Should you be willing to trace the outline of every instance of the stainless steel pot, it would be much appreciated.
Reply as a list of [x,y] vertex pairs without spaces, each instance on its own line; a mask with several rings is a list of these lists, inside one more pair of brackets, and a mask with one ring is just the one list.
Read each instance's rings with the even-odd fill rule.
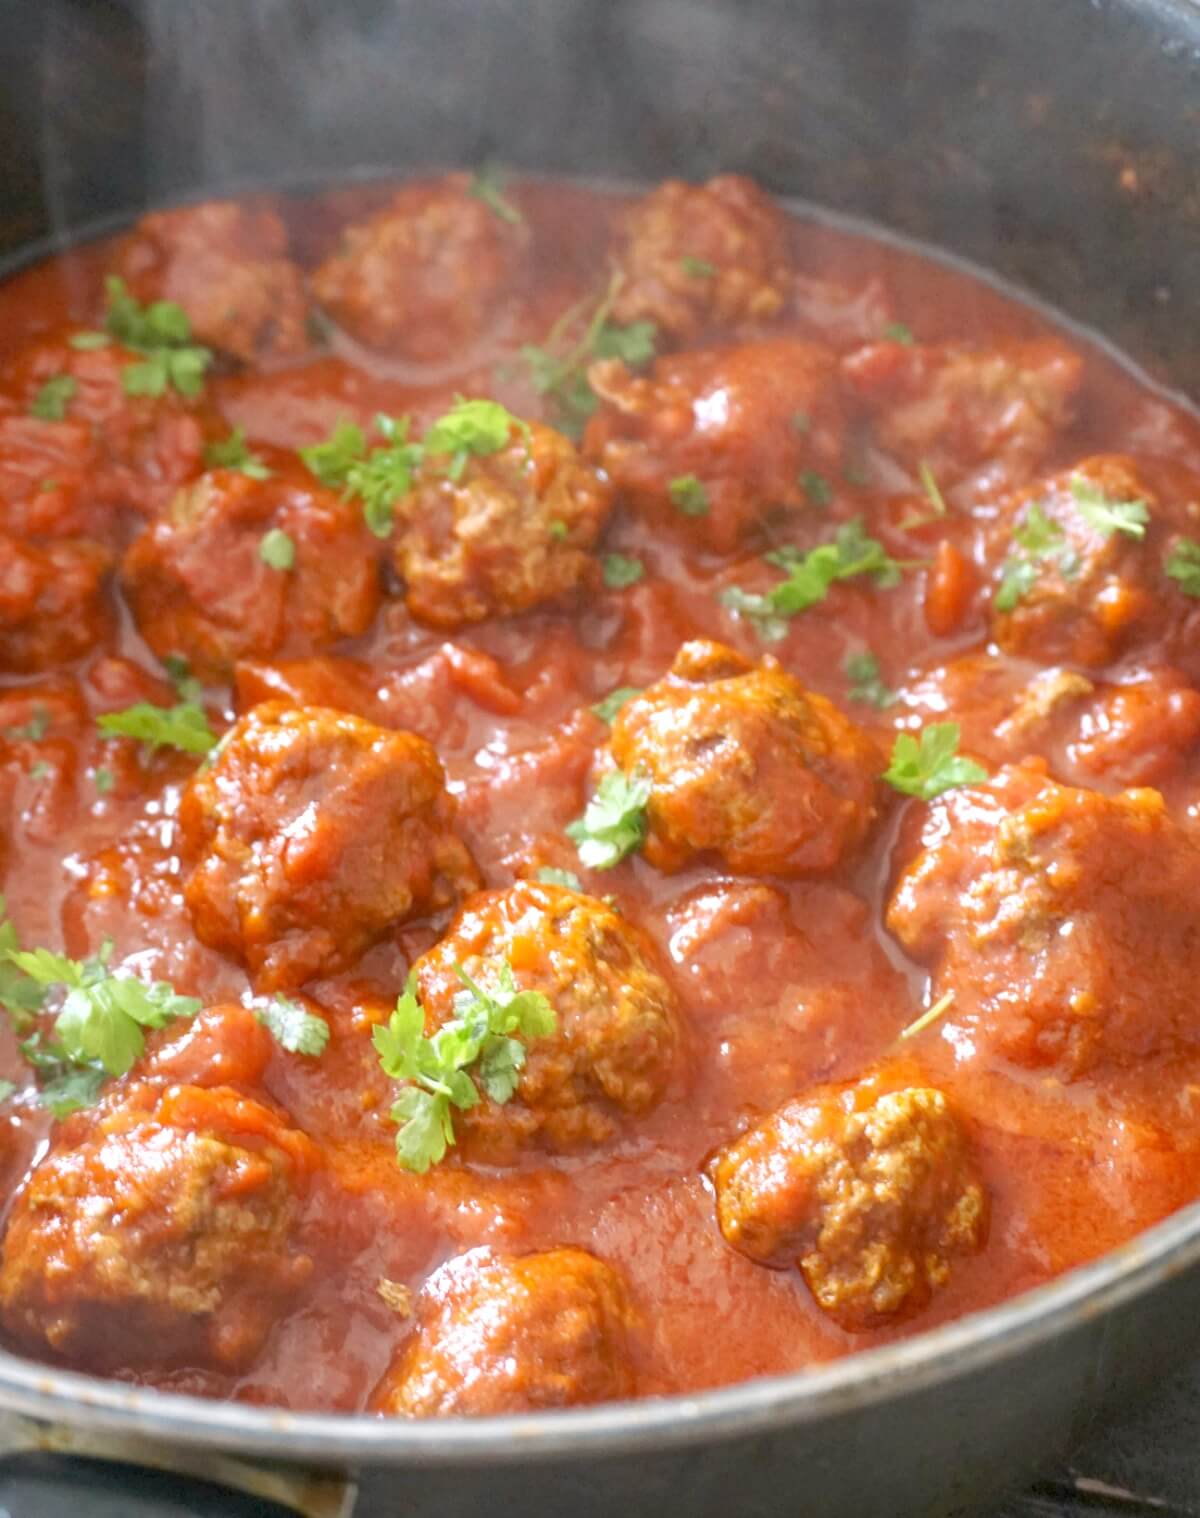
[[[778,191],[857,213],[977,260],[1108,335],[1167,381],[1200,394],[1194,313],[1200,303],[1200,9],[1190,0],[495,0],[102,0],[9,0],[0,15],[5,155],[0,165],[0,244],[15,258],[95,217],[228,185],[495,157],[531,169],[649,179],[741,169]],[[14,1514],[263,1514],[284,1502],[314,1518],[363,1513],[503,1518],[549,1513],[685,1518],[877,1518],[957,1511],[1064,1453],[1103,1410],[1131,1397],[1200,1340],[1200,1208],[1189,1208],[1107,1258],[1013,1302],[912,1340],[806,1373],[688,1397],[550,1415],[410,1425],[204,1402],[58,1372],[0,1353],[0,1504]],[[148,1473],[157,1468],[204,1478],[187,1486]]]

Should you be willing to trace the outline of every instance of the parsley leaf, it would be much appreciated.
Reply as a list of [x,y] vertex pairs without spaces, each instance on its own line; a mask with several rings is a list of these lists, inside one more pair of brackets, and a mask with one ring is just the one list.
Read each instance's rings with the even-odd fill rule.
[[902,322],[891,322],[884,327],[881,334],[882,339],[906,346],[912,345],[915,341],[912,329]]
[[218,741],[210,728],[204,708],[194,701],[183,701],[167,709],[143,700],[119,712],[104,714],[97,718],[97,726],[106,737],[128,737],[149,744],[152,750],[161,747],[173,747],[193,754],[207,754]]
[[889,767],[882,778],[903,794],[930,800],[949,789],[986,780],[989,774],[981,765],[957,754],[960,735],[959,723],[948,722],[929,725],[922,729],[919,740],[909,733],[901,733],[896,738]]
[[1070,484],[1070,489],[1080,516],[1098,533],[1105,538],[1119,532],[1136,539],[1143,539],[1151,515],[1144,500],[1113,501],[1093,482],[1081,475],[1073,475]]
[[78,1110],[95,1105],[107,1073],[98,1061],[89,1061],[79,1064],[69,1058],[61,1043],[45,1041],[39,1032],[20,1042],[19,1047],[23,1059],[38,1075],[40,1104],[59,1120]]
[[300,449],[299,454],[305,465],[321,484],[331,489],[346,487],[351,467],[366,454],[366,443],[362,429],[356,424],[346,421],[339,421],[329,439]]
[[107,795],[115,788],[116,778],[111,769],[102,766],[95,769],[93,773],[93,782],[98,795]]
[[644,577],[645,567],[642,559],[611,552],[604,557],[602,565],[604,583],[608,588],[619,589],[627,588],[637,583]]
[[55,1018],[54,1030],[66,1060],[77,1065],[100,1065],[110,1075],[124,1075],[144,1050],[144,1028],[161,1028],[174,1018],[193,1017],[203,1005],[198,999],[181,996],[166,982],[146,983],[127,975],[111,975],[106,968],[112,944],[107,940],[100,953],[81,962],[45,949],[7,951],[6,959],[41,989],[67,993]]
[[1165,565],[1166,574],[1177,582],[1182,592],[1191,597],[1200,598],[1200,543],[1183,536],[1172,546]]
[[815,470],[806,470],[801,474],[799,482],[809,501],[815,506],[824,507],[828,505],[832,499],[833,493],[832,487],[827,479]]
[[15,1093],[17,1089],[16,1083],[6,1079],[0,1079],[0,1103],[7,1102]]
[[582,893],[584,889],[578,875],[571,871],[547,866],[538,869],[536,878],[539,882],[558,886]]
[[36,1014],[41,1010],[45,1000],[45,993],[41,986],[27,978],[14,964],[11,955],[20,948],[14,925],[7,917],[7,904],[4,897],[0,894],[0,1004],[7,1014],[15,1032],[19,1035],[25,1034],[32,1028]]
[[3,730],[3,737],[10,741],[41,741],[47,734],[50,724],[49,713],[44,705],[38,703],[33,706],[30,719],[27,723],[9,727]]
[[683,516],[696,517],[709,515],[710,505],[707,492],[702,482],[692,474],[677,477],[671,480],[668,489],[669,497],[676,508]]
[[709,261],[690,255],[685,255],[680,260],[680,265],[684,273],[690,277],[701,278],[712,278],[716,273],[716,266]]
[[255,1009],[255,1016],[285,1051],[311,1057],[319,1057],[327,1045],[330,1035],[329,1023],[323,1018],[312,1013],[301,1003],[277,993],[274,999]]
[[415,976],[411,976],[387,1023],[375,1028],[372,1039],[382,1068],[391,1079],[408,1083],[391,1109],[391,1117],[399,1126],[396,1143],[398,1161],[403,1167],[421,1174],[440,1161],[455,1140],[452,1109],[466,1110],[478,1104],[479,1090],[470,1072],[473,1067],[486,1094],[500,1105],[508,1102],[516,1090],[526,1057],[523,1040],[551,1035],[558,1021],[549,1000],[540,992],[519,990],[506,959],[483,984],[455,966],[465,988],[454,997],[454,1015],[430,1039],[424,1035],[425,1015],[417,996]]
[[628,701],[641,694],[641,689],[633,687],[618,687],[597,703],[591,706],[590,711],[606,724],[611,724],[617,714]]
[[[212,359],[210,349],[192,344],[190,321],[183,309],[175,302],[157,301],[143,307],[136,301],[120,278],[111,275],[106,278],[108,305],[105,326],[108,335],[143,356],[141,361],[127,366],[122,375],[122,386],[127,394],[159,396],[171,385],[184,397],[194,397],[202,391],[206,370]],[[93,334],[78,334],[77,338],[92,338]],[[77,348],[85,345],[73,339]],[[101,346],[93,341],[87,346]]]
[[278,571],[285,572],[292,570],[295,564],[295,545],[293,539],[282,529],[272,528],[260,539],[259,552],[259,559],[269,567]]
[[524,224],[524,216],[502,195],[506,177],[499,165],[489,162],[482,165],[473,176],[468,186],[468,193],[486,204],[500,220],[512,225]]
[[725,589],[720,598],[723,605],[753,621],[764,640],[777,641],[787,633],[787,619],[822,602],[835,582],[862,575],[871,575],[880,588],[890,588],[899,582],[902,566],[889,555],[879,541],[864,535],[861,518],[856,518],[840,527],[833,542],[822,544],[804,554],[788,548],[773,551],[766,556],[768,561],[788,571],[788,576],[764,593],[750,593],[736,586]]
[[201,683],[192,673],[191,666],[187,658],[178,654],[167,654],[161,661],[171,683],[182,702],[199,703],[204,692]]
[[[618,271],[600,298],[590,297],[568,308],[555,322],[542,345],[525,345],[519,350],[534,389],[551,403],[556,424],[576,440],[599,403],[587,380],[587,366],[593,358],[619,358],[632,368],[647,362],[654,356],[657,330],[653,322],[638,321],[623,327],[609,321],[609,313],[624,280]],[[568,342],[569,334],[583,323],[582,332],[572,344]]]
[[516,418],[499,402],[486,399],[469,399],[459,396],[451,409],[435,422],[425,433],[423,447],[426,455],[450,456],[446,472],[450,479],[457,481],[461,478],[470,456],[487,456],[500,451],[508,444],[513,428],[523,429],[528,435],[528,426]]
[[896,693],[888,687],[882,677],[877,657],[869,649],[847,655],[843,668],[849,683],[848,699],[861,704],[870,705],[880,710],[885,709],[896,701]]
[[567,826],[566,833],[576,844],[580,860],[586,867],[599,870],[611,868],[640,847],[646,834],[646,808],[651,792],[650,775],[640,772],[628,776],[618,769],[605,774],[581,817]]
[[36,418],[49,421],[60,421],[65,418],[68,404],[78,391],[77,381],[70,374],[60,374],[49,379],[40,387],[30,407],[30,414]]
[[1029,593],[1038,580],[1042,566],[1055,566],[1067,577],[1077,572],[1077,560],[1061,525],[1047,515],[1039,503],[1034,502],[1031,506],[1022,524],[1015,528],[1012,535],[1016,549],[1007,556],[1001,567],[1000,581],[992,601],[997,611],[1010,613]]
[[236,426],[226,439],[208,443],[204,450],[204,464],[210,468],[223,468],[239,472],[254,480],[262,481],[272,477],[273,471],[256,455],[249,448],[246,442],[244,429]]

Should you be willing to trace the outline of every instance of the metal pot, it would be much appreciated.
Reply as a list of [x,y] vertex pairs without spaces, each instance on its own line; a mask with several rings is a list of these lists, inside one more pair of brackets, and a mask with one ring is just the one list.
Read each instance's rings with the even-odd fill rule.
[[[977,261],[1105,334],[1171,384],[1200,393],[1200,351],[1188,321],[1200,300],[1200,210],[1195,149],[1200,83],[1200,10],[1192,0],[541,0],[134,0],[9,0],[0,23],[6,153],[0,165],[0,248],[21,261],[97,218],[227,186],[497,158],[523,169],[638,179],[739,169],[782,193],[860,215]],[[811,1371],[693,1396],[549,1415],[411,1425],[211,1403],[55,1371],[0,1353],[0,1505],[15,1514],[271,1514],[276,1503],[326,1518],[359,1513],[505,1518],[548,1512],[684,1518],[932,1514],[959,1510],[1065,1452],[1102,1409],[1128,1398],[1200,1339],[1200,1207],[1189,1208],[1097,1263],[1010,1303],[911,1340]]]

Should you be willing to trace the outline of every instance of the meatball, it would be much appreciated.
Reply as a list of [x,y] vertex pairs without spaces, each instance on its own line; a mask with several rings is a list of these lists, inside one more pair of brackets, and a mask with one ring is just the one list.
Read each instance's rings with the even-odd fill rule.
[[1145,788],[1108,796],[1055,783],[1037,760],[1000,771],[990,784],[951,791],[932,804],[924,832],[924,847],[902,872],[888,908],[887,926],[912,956],[931,967],[936,996],[954,991],[955,1000],[938,1025],[954,1038],[960,1058],[1004,1059],[1025,1067],[1048,1069],[1063,1081],[1125,1068],[1200,1044],[1194,996],[1200,965],[1200,849],[1171,818],[1159,793]]
[[784,510],[801,508],[828,487],[820,472],[840,470],[844,431],[834,355],[826,348],[805,342],[781,339],[682,353],[657,359],[649,375],[633,375],[619,359],[593,364],[588,376],[602,403],[585,432],[584,452],[601,466],[633,509],[653,520],[681,526],[719,552],[731,551],[748,531]]
[[184,892],[197,936],[205,943],[245,962],[263,990],[286,988],[345,968],[397,923],[447,905],[478,882],[471,856],[453,830],[454,807],[445,790],[442,768],[431,746],[412,734],[385,730],[343,712],[267,702],[237,721],[211,763],[196,774],[182,797],[179,815],[183,857],[193,867]]
[[882,1091],[875,1080],[825,1089],[792,1100],[717,1153],[711,1167],[719,1227],[728,1244],[755,1261],[772,1266],[797,1265],[820,1308],[848,1332],[862,1332],[920,1311],[949,1278],[954,1257],[979,1252],[986,1240],[989,1199],[974,1167],[963,1131],[941,1091],[919,1086]]
[[61,1124],[48,1157],[36,1168],[13,1206],[0,1263],[0,1312],[6,1331],[23,1344],[102,1370],[137,1369],[186,1360],[225,1370],[245,1367],[311,1274],[311,1260],[295,1243],[303,1202],[319,1158],[311,1142],[280,1114],[228,1087],[136,1085]]
[[[0,422],[0,522],[7,518],[10,530],[54,536],[101,535],[115,507],[151,514],[161,508],[179,486],[202,470],[204,399],[182,396],[171,386],[158,395],[129,394],[123,385],[127,369],[143,362],[143,356],[114,342],[98,348],[76,348],[70,339],[80,334],[75,329],[38,339],[17,352],[4,367],[0,382],[21,412]],[[46,385],[70,381],[70,394],[61,397],[62,418],[54,421],[28,414],[44,395]]]
[[312,279],[313,293],[336,322],[362,344],[415,362],[439,362],[480,340],[495,317],[497,305],[512,285],[526,237],[524,227],[504,220],[482,200],[470,194],[468,176],[453,173],[443,178],[411,182],[398,191],[381,210],[345,231],[342,247],[319,266]]
[[481,1416],[582,1405],[632,1396],[635,1378],[628,1343],[633,1315],[622,1280],[612,1268],[579,1248],[561,1248],[510,1259],[480,1247],[447,1262],[429,1279],[418,1301],[416,1331],[376,1392],[376,1407],[386,1414],[413,1417],[449,1415]]
[[307,347],[307,302],[301,270],[288,256],[287,232],[280,217],[270,209],[232,201],[217,201],[143,216],[120,249],[117,268],[136,298],[144,302],[163,300],[176,302],[187,313],[195,340],[247,362],[302,353]]
[[1067,751],[1074,764],[1087,774],[1123,786],[1155,784],[1174,773],[1200,740],[1200,694],[1173,669],[1140,671],[1136,679],[1102,689],[1083,709]]
[[878,811],[877,780],[885,765],[872,740],[823,696],[808,692],[769,655],[755,665],[724,645],[697,640],[683,645],[666,677],[622,706],[612,726],[609,751],[626,774],[641,769],[651,776],[644,855],[659,870],[677,871],[699,856],[716,855],[725,866],[741,874],[794,876],[831,871],[860,846]]
[[281,462],[269,479],[254,479],[234,469],[213,469],[177,494],[168,512],[131,545],[122,562],[122,582],[142,635],[157,654],[183,653],[203,677],[226,679],[237,658],[309,654],[369,629],[381,598],[378,550],[356,506],[314,482],[298,465]]
[[1142,505],[1150,515],[1159,503],[1145,487],[1131,460],[1116,456],[1096,456],[1025,491],[1006,504],[996,530],[1002,557],[992,603],[991,637],[1007,653],[1048,663],[1066,661],[1095,668],[1113,661],[1136,633],[1156,618],[1163,601],[1161,582],[1143,543],[1145,523],[1130,522],[1128,531],[1115,528],[1095,511],[1098,507]]
[[455,998],[463,989],[457,966],[482,985],[493,980],[501,963],[508,962],[519,989],[543,992],[557,1013],[557,1030],[548,1037],[528,1042],[526,1063],[514,1096],[503,1106],[483,1096],[475,1107],[456,1115],[456,1130],[465,1155],[491,1163],[509,1163],[531,1145],[562,1151],[605,1141],[614,1133],[619,1115],[645,1113],[663,1097],[678,1061],[681,1035],[675,996],[657,969],[649,942],[628,920],[598,900],[561,887],[521,880],[507,889],[484,892],[467,901],[445,937],[414,966],[429,1034],[455,1016]]
[[789,269],[786,220],[769,197],[749,179],[724,174],[699,187],[668,179],[626,211],[612,261],[622,278],[613,307],[613,317],[622,324],[648,318],[665,334],[682,342],[696,339],[705,329],[768,321],[780,312],[788,295]]
[[40,546],[20,541],[0,532],[0,671],[30,673],[81,657],[105,641],[112,620],[104,598],[104,582],[112,560],[107,549],[88,541],[63,540]]
[[572,442],[549,427],[532,423],[513,428],[508,445],[493,454],[471,457],[459,478],[446,471],[444,460],[428,458],[419,469],[412,490],[397,503],[396,569],[406,582],[405,602],[414,618],[439,628],[453,629],[494,616],[519,613],[597,582],[596,564],[589,553],[604,525],[611,506],[611,489],[601,473],[580,459]]
[[925,463],[944,490],[962,483],[968,495],[981,495],[1026,484],[1073,418],[1084,369],[1080,356],[1056,339],[1041,339],[977,348],[961,345],[914,346],[889,341],[867,346],[843,359],[842,373],[871,416],[877,444],[913,472]]

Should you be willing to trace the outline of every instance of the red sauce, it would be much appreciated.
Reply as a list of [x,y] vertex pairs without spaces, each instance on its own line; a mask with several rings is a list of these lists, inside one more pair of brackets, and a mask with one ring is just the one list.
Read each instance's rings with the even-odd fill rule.
[[[116,1373],[162,1386],[296,1407],[361,1410],[411,1328],[378,1295],[381,1277],[418,1291],[440,1261],[482,1243],[522,1253],[563,1244],[587,1248],[623,1273],[643,1324],[633,1341],[639,1394],[673,1393],[811,1366],[992,1304],[1099,1255],[1200,1194],[1200,1062],[1184,1053],[1075,1080],[999,1057],[969,1058],[951,1030],[935,1025],[902,1049],[961,1113],[991,1204],[990,1236],[917,1316],[851,1335],[820,1311],[797,1270],[765,1269],[723,1242],[703,1164],[714,1149],[790,1097],[895,1057],[897,1036],[924,1008],[928,972],[906,956],[883,923],[895,878],[916,851],[924,806],[889,792],[863,850],[829,874],[772,882],[787,904],[776,918],[733,917],[698,942],[696,902],[733,877],[711,861],[663,874],[636,854],[591,883],[648,935],[682,1005],[687,1073],[654,1110],[623,1120],[611,1142],[564,1156],[532,1151],[502,1169],[450,1157],[422,1178],[396,1166],[390,1090],[371,1049],[370,1028],[402,988],[408,967],[445,929],[445,914],[401,925],[344,972],[304,987],[334,1030],[319,1060],[271,1049],[263,1073],[238,1076],[238,1031],[194,1059],[227,1061],[237,1084],[282,1107],[327,1159],[317,1194],[313,1276],[247,1369],[228,1375],[187,1362],[149,1372],[116,1363]],[[722,588],[773,584],[757,538],[715,553],[698,534],[617,503],[600,550],[638,556],[648,571],[640,582],[444,633],[408,615],[394,575],[367,634],[340,642],[307,677],[322,701],[422,735],[438,751],[484,886],[499,887],[542,866],[579,868],[564,827],[583,810],[594,753],[608,734],[587,708],[616,687],[653,684],[688,638],[712,638],[758,660],[765,648],[753,624],[721,605]],[[1079,692],[1015,740],[1005,724],[1040,662],[987,650],[998,492],[938,517],[898,461],[874,458],[872,484],[832,478],[832,503],[797,508],[784,537],[808,548],[857,515],[897,559],[920,562],[891,590],[852,580],[791,622],[771,651],[803,686],[834,701],[888,750],[896,730],[953,717],[966,750],[990,766],[1039,753],[1059,781],[1110,793],[1129,783],[1156,785],[1185,832],[1196,827],[1195,645],[1176,627],[1127,642],[1119,655],[1076,673],[1122,687],[1115,706]],[[214,1004],[250,993],[243,967],[197,940],[184,902],[176,813],[195,758],[139,750],[70,722],[40,743],[9,743],[0,775],[0,859],[8,908],[22,941],[86,955],[111,936],[117,963]],[[206,385],[210,436],[241,426],[253,447],[291,450],[323,439],[339,419],[411,412],[418,432],[459,394],[495,396],[523,416],[540,414],[516,356],[521,343],[540,343],[559,312],[603,286],[606,253],[624,198],[553,182],[514,189],[529,232],[521,278],[490,301],[486,342],[469,357],[392,358],[339,335],[331,348],[220,367]],[[1038,481],[1098,452],[1200,471],[1197,419],[1091,342],[966,273],[871,237],[804,220],[790,224],[788,258],[803,275],[869,294],[854,309],[905,322],[923,345],[1063,340],[1083,361],[1075,418],[1057,429],[1031,475]],[[0,671],[0,727],[28,723],[31,697],[97,713],[171,695],[114,580],[94,645],[51,672]],[[36,266],[0,287],[4,392],[15,397],[20,356],[39,337],[102,319],[101,277],[117,254],[97,244]],[[367,188],[285,206],[293,256],[311,268],[382,195]],[[20,1093],[3,1108],[3,1171],[11,1195],[54,1137],[48,1116]],[[863,344],[838,329],[837,297],[816,288],[769,319],[770,331],[849,353]],[[206,690],[216,726],[287,685],[260,661]],[[843,663],[870,647],[898,701],[882,711],[849,702]],[[0,1072],[30,1094],[34,1084],[8,1029],[0,1029]],[[119,505],[110,543],[131,540],[145,519]],[[700,350],[732,335],[707,333],[676,345]],[[151,1036],[151,1047],[179,1040],[179,1027]]]

